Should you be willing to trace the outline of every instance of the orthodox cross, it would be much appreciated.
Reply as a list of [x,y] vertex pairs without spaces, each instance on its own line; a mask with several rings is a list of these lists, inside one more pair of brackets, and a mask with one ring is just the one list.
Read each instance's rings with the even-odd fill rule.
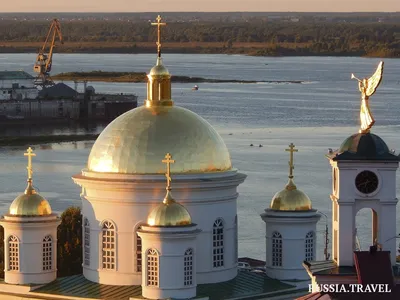
[[28,164],[27,168],[28,172],[28,180],[31,180],[32,178],[33,171],[32,168],[32,157],[36,156],[36,155],[33,151],[31,147],[30,146],[25,154],[23,155],[28,157]]
[[166,171],[165,175],[167,179],[167,190],[170,190],[171,177],[170,176],[171,172],[170,171],[170,165],[171,163],[175,163],[175,160],[172,160],[172,157],[170,153],[166,153],[164,161],[163,159],[162,162],[167,164],[167,173]]
[[156,45],[157,45],[157,49],[158,57],[161,57],[161,26],[163,26],[167,25],[166,23],[162,23],[161,20],[162,19],[160,15],[158,15],[157,19],[156,17],[157,22],[155,23],[151,23],[151,25],[154,25],[158,27],[158,37]]
[[290,152],[289,170],[289,178],[293,178],[293,174],[294,164],[293,154],[294,152],[298,152],[298,149],[294,149],[295,147],[295,146],[292,142],[289,146],[289,149],[286,149],[284,150]]

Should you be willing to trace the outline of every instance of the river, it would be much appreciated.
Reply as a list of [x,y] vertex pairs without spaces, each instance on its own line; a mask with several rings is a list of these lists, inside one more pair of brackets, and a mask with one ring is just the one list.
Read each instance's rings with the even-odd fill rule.
[[[250,80],[303,80],[304,84],[269,84],[201,83],[198,91],[191,91],[192,84],[178,83],[173,84],[173,98],[176,104],[198,113],[212,124],[224,139],[230,151],[234,166],[249,176],[239,188],[240,197],[238,203],[240,255],[265,259],[265,225],[259,216],[269,204],[274,194],[286,185],[288,172],[288,153],[284,151],[292,141],[300,151],[295,154],[295,181],[298,187],[309,195],[314,207],[328,215],[330,228],[331,204],[329,196],[331,189],[331,169],[328,161],[324,156],[330,148],[336,149],[346,137],[358,131],[359,98],[358,83],[349,77],[353,71],[357,77],[367,77],[373,73],[380,59],[345,57],[251,57],[235,55],[202,55],[166,54],[163,61],[173,75],[225,79]],[[35,185],[50,202],[54,211],[60,212],[71,205],[80,205],[79,187],[73,184],[71,177],[85,167],[93,141],[72,143],[35,145],[34,171]],[[400,125],[400,104],[398,94],[400,86],[400,60],[385,59],[384,78],[376,93],[370,100],[371,108],[376,121],[373,131],[384,139],[392,150],[400,147],[399,129]],[[63,72],[100,70],[107,71],[148,71],[155,62],[155,55],[145,54],[54,54],[52,74]],[[0,151],[0,213],[5,213],[13,199],[24,190],[26,182],[26,159],[23,155],[24,149],[19,147],[3,147]],[[139,97],[139,105],[143,103],[146,91],[144,83],[96,83],[89,83],[100,93],[136,93]],[[31,73],[36,54],[0,54],[0,70],[24,70]],[[103,126],[93,126],[89,128],[26,128],[11,129],[12,134],[52,134],[84,132],[100,132]],[[364,251],[370,243],[371,227],[371,212],[365,209],[357,215],[358,234]],[[318,258],[323,259],[323,232],[326,221],[322,217],[318,227]],[[396,232],[400,232],[400,218],[398,217]],[[0,133],[5,134],[6,129],[2,128]],[[396,211],[400,216],[400,205]],[[73,87],[73,82],[65,82]]]

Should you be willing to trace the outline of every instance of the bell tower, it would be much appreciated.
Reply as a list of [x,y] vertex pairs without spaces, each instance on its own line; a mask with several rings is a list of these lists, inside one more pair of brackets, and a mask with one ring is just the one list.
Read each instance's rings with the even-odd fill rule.
[[381,245],[383,250],[391,251],[391,260],[393,265],[396,260],[396,207],[398,201],[396,197],[396,173],[399,162],[399,157],[391,153],[385,142],[377,135],[370,133],[359,133],[351,136],[345,140],[338,151],[328,155],[332,169],[332,192],[330,197],[332,201],[332,250],[333,258],[339,266],[352,266],[355,241],[355,221],[358,211],[364,208],[369,208],[372,212],[372,228],[371,245],[375,242]]
[[365,207],[372,210],[372,228],[371,245],[378,243],[383,250],[390,251],[392,265],[396,263],[396,206],[398,201],[396,197],[396,172],[398,168],[400,158],[391,151],[383,140],[377,135],[370,132],[370,128],[374,125],[375,121],[371,114],[368,102],[381,81],[383,72],[383,62],[381,62],[372,77],[360,80],[352,74],[352,78],[356,78],[359,82],[359,89],[361,93],[361,101],[360,116],[361,126],[359,133],[352,135],[345,140],[337,151],[331,151],[327,156],[332,168],[332,192],[330,197],[332,201],[332,255],[338,266],[354,266],[353,255],[355,248],[355,219],[358,212]]

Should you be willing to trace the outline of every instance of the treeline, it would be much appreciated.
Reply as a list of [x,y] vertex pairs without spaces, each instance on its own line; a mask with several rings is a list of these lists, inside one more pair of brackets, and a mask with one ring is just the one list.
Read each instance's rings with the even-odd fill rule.
[[[182,22],[170,23],[164,28],[163,39],[169,43],[183,43],[189,48],[196,48],[193,43],[204,43],[206,48],[215,48],[212,52],[236,53],[241,52],[231,49],[244,48],[259,48],[249,54],[258,55],[322,55],[326,54],[341,55],[370,55],[400,57],[400,23],[333,23],[309,21],[299,21],[271,22],[260,20],[249,22],[233,22],[229,23],[211,22]],[[65,46],[58,47],[57,52],[64,52],[63,47],[68,48],[68,43],[88,42],[92,43],[107,44],[108,50],[112,44],[121,42],[128,43],[134,52],[141,48],[141,43],[153,43],[156,39],[156,29],[147,22],[91,21],[72,21],[62,23],[62,31],[64,38]],[[0,24],[0,47],[6,47],[7,42],[42,42],[47,33],[50,22],[37,21],[21,22],[2,20]],[[260,43],[266,44],[262,47],[245,46],[249,44]],[[212,44],[224,44],[216,47]]]

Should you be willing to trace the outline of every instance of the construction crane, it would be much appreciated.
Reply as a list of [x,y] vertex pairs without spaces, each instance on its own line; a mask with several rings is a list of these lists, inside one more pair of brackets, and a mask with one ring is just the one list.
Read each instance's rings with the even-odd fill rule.
[[[48,87],[54,85],[54,83],[50,76],[51,66],[52,68],[52,61],[53,51],[55,44],[57,35],[62,45],[63,44],[63,40],[61,31],[61,27],[58,19],[53,19],[45,41],[42,47],[39,51],[33,68],[34,72],[39,73],[35,80],[35,85],[43,88]],[[48,53],[46,50],[49,43],[49,48]]]

